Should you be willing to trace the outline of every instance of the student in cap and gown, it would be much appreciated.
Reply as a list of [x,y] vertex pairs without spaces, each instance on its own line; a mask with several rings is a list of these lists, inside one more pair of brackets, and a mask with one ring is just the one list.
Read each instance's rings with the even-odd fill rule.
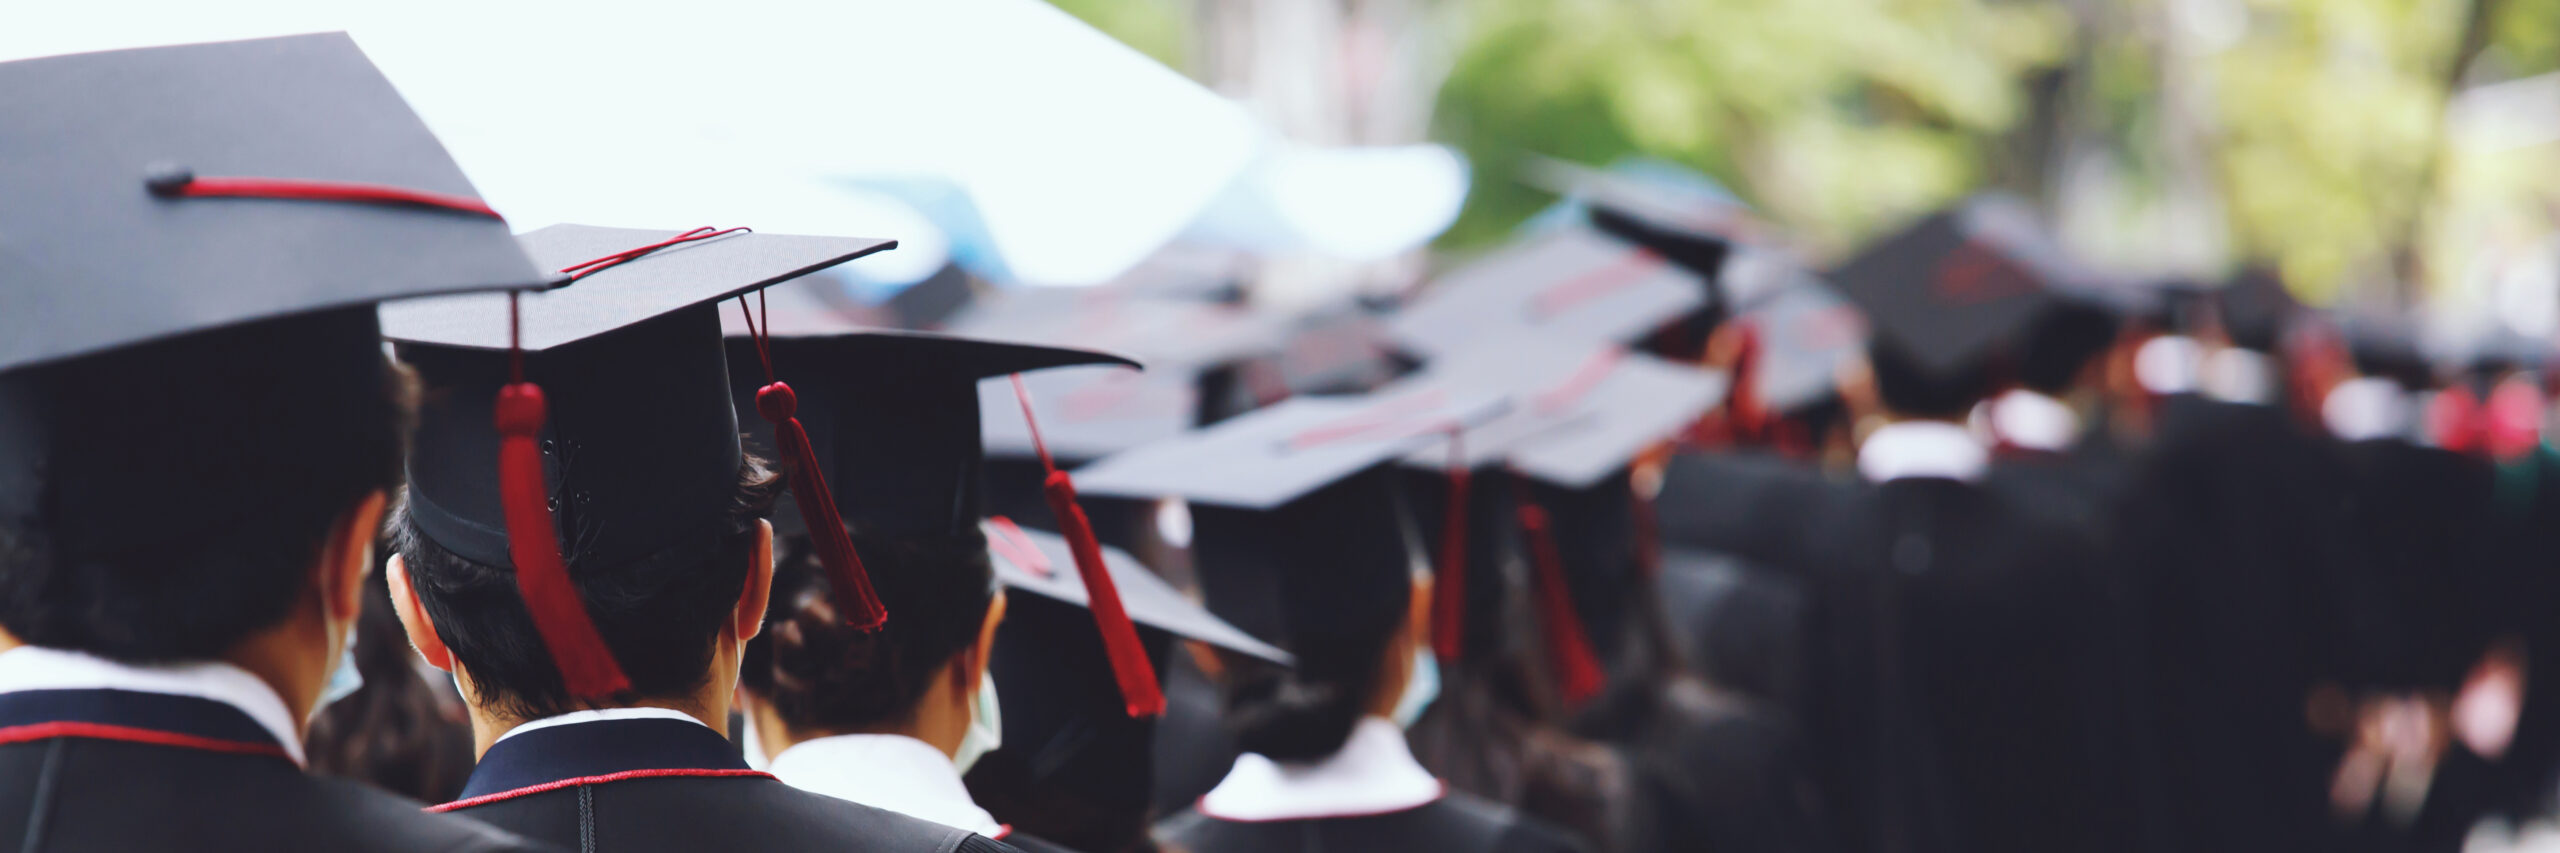
[[383,509],[396,488],[410,398],[380,350],[374,302],[447,292],[537,285],[542,279],[421,122],[346,35],[328,34],[52,57],[0,64],[0,193],[0,439],[0,825],[24,850],[497,850],[531,846],[474,821],[419,813],[417,803],[343,780],[304,774],[304,727],[311,714],[355,684],[350,647]]
[[[1502,647],[1490,661],[1523,654],[1540,673],[1545,700],[1510,709],[1519,718],[1552,720],[1555,733],[1581,738],[1610,757],[1589,767],[1586,815],[1545,811],[1536,793],[1514,795],[1528,809],[1588,828],[1594,842],[1608,849],[1647,850],[1688,844],[1723,849],[1798,850],[1823,848],[1809,779],[1786,719],[1733,693],[1713,689],[1690,673],[1674,645],[1657,597],[1658,550],[1632,476],[1639,457],[1691,423],[1723,395],[1722,376],[1609,345],[1575,344],[1532,338],[1451,353],[1395,388],[1441,388],[1450,393],[1512,394],[1514,403],[1501,415],[1461,432],[1462,461],[1435,447],[1407,457],[1407,466],[1432,474],[1410,490],[1438,495],[1439,521],[1447,525],[1448,466],[1464,463],[1470,472],[1458,489],[1498,491],[1515,517],[1486,559],[1450,563],[1447,542],[1436,543],[1435,622],[1446,683],[1464,689],[1487,682],[1487,639]],[[1430,715],[1415,737],[1442,761],[1492,748],[1479,722],[1460,723],[1455,708]],[[1508,607],[1467,607],[1478,586],[1500,589],[1507,583],[1499,563],[1518,555],[1530,580],[1517,596],[1532,603],[1536,631],[1506,630]],[[1524,648],[1498,638],[1525,634],[1539,639]],[[1530,787],[1578,787],[1529,778]]]
[[1722,548],[1805,577],[1812,592],[1807,628],[1810,693],[1806,726],[1830,807],[1840,810],[1852,850],[2102,850],[2134,844],[2122,765],[2121,673],[2102,613],[2106,607],[2086,532],[1990,479],[1991,449],[1961,423],[1991,388],[1989,358],[2045,301],[2032,260],[2004,251],[2018,215],[1999,201],[1978,201],[1928,218],[1862,254],[1832,277],[1872,320],[1868,397],[1886,421],[1860,444],[1857,466],[1865,485],[1848,487],[1762,463],[1702,464],[1664,484],[1690,517],[1672,528],[1697,545]]
[[2135,461],[2115,512],[2113,556],[2130,588],[2155,719],[2151,727],[2162,774],[2163,811],[2183,844],[2226,850],[2332,849],[2338,842],[2327,793],[2341,750],[2311,722],[2315,694],[2334,692],[2379,657],[2381,626],[2357,626],[2349,617],[2388,611],[2375,603],[2376,588],[2349,514],[2353,473],[2333,442],[2305,427],[2288,406],[2276,353],[2294,309],[2271,280],[2242,281],[2224,289],[2217,314],[2231,346],[2205,355],[2197,391],[2171,394],[2158,401],[2150,442]]
[[1417,685],[1413,663],[1426,642],[1429,581],[1419,573],[1391,462],[1445,430],[1488,415],[1499,403],[1429,392],[1362,398],[1297,398],[1172,442],[1115,456],[1079,472],[1079,486],[1095,494],[1183,496],[1192,506],[1194,554],[1211,611],[1295,657],[1294,670],[1222,653],[1220,681],[1228,725],[1246,754],[1193,809],[1160,823],[1157,837],[1168,850],[1580,850],[1572,838],[1501,806],[1450,791],[1414,760],[1395,717]]
[[[796,849],[958,851],[1011,849],[962,830],[793,788],[748,767],[723,731],[743,648],[761,630],[772,568],[771,529],[764,519],[778,478],[740,444],[719,317],[723,299],[892,246],[885,241],[702,229],[680,233],[561,225],[519,238],[540,266],[580,277],[565,288],[521,301],[449,298],[384,312],[385,332],[427,387],[406,505],[394,522],[393,595],[411,640],[431,664],[453,671],[469,704],[482,757],[459,801],[438,806],[565,846],[599,850]],[[824,481],[793,444],[784,460],[801,507],[827,505]],[[799,434],[789,386],[773,385],[758,412],[785,433]],[[839,550],[825,554],[829,568],[862,589],[860,563]],[[875,627],[884,616],[873,604],[839,609],[842,618]]]

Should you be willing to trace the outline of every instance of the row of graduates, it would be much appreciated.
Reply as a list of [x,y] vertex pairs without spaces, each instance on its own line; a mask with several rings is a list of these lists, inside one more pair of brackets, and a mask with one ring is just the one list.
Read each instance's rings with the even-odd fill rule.
[[[1190,639],[1302,749],[1401,744],[1367,719],[1373,696],[1402,697],[1420,630],[1402,557],[1328,563],[1311,554],[1242,543],[1378,541],[1289,535],[1299,523],[1392,523],[1385,492],[1345,486],[1313,516],[1249,511],[1224,527],[1204,512],[1202,547],[1242,549],[1232,562],[1297,594],[1263,635],[1293,638],[1287,651],[1236,628],[1096,541],[1064,473],[1039,478],[1060,537],[986,516],[978,382],[985,377],[1126,359],[1090,350],[877,329],[815,303],[770,310],[762,290],[894,246],[890,241],[703,228],[679,232],[563,225],[512,235],[349,38],[330,34],[53,57],[0,64],[11,123],[8,234],[0,318],[0,749],[9,827],[28,849],[779,849],[980,851],[1070,849],[997,820],[979,801],[1110,850],[1146,841],[1145,783],[1083,787],[1075,776],[1143,769],[1174,636]],[[363,660],[408,660],[451,680],[477,761],[450,801],[429,808],[373,787],[305,774],[307,721],[357,688]],[[1470,803],[1442,803],[1437,782],[1399,776],[1395,797],[1430,789],[1388,844],[1570,850],[1574,842]],[[380,726],[428,723],[380,697],[418,694],[414,671],[395,663],[373,701],[333,718],[329,764],[411,784],[437,782],[366,746],[405,742]],[[1303,808],[1345,789],[1240,760],[1237,809]],[[1174,842],[1204,849],[1253,849],[1214,834],[1278,825],[1228,820]],[[1313,713],[1288,672],[1320,674],[1338,689]],[[389,610],[397,635],[360,642],[367,610]],[[992,685],[1001,673],[1026,688],[1007,714]]]
[[1777,701],[1798,724],[1823,800],[1850,849],[2461,850],[2478,823],[2548,815],[2555,770],[2550,674],[2533,669],[2553,641],[2537,607],[2552,583],[2550,452],[2540,439],[2548,345],[2487,335],[2429,354],[2397,318],[2316,312],[2291,300],[2274,276],[2253,270],[2219,286],[2109,279],[2067,262],[2012,201],[1986,196],[1920,221],[1832,272],[1819,301],[1862,310],[1871,330],[1861,343],[1809,348],[1783,328],[1727,351],[1828,364],[1843,380],[1736,414],[1738,447],[1675,457],[1658,498],[1666,542],[1763,588],[1765,636],[1790,672]]

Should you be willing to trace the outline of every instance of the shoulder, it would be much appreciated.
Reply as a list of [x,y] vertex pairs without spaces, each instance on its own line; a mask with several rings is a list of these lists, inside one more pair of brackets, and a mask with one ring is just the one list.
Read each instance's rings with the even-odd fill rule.
[[1495,853],[1582,853],[1586,847],[1578,837],[1559,827],[1522,813],[1515,808],[1461,793],[1453,793],[1424,808],[1440,810],[1453,823],[1464,823],[1488,841],[1480,848]]
[[346,780],[323,777],[311,777],[312,796],[322,807],[313,811],[329,823],[324,829],[339,837],[367,839],[367,849],[430,851],[504,851],[545,849],[527,840],[465,816],[426,813],[421,803]]
[[747,796],[759,818],[783,820],[810,827],[812,831],[838,834],[864,843],[859,849],[954,851],[958,853],[993,853],[1015,849],[967,831],[880,808],[794,788],[777,780],[761,778],[724,780]]

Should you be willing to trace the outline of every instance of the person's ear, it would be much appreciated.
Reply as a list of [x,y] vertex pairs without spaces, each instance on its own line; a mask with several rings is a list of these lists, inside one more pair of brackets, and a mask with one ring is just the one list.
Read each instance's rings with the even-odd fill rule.
[[769,521],[758,520],[747,575],[733,613],[732,632],[738,643],[744,644],[759,634],[767,611],[774,568],[773,557],[774,534]]
[[413,587],[402,556],[394,553],[385,564],[390,597],[396,614],[411,644],[421,657],[437,669],[450,672],[455,668],[453,655],[437,633]]
[[387,492],[374,489],[354,506],[340,516],[330,529],[314,570],[313,583],[321,594],[324,610],[329,620],[350,624],[362,614],[365,577],[372,571],[374,548],[387,506]]
[[1417,648],[1429,648],[1431,643],[1432,629],[1431,624],[1434,580],[1430,574],[1422,572],[1413,572],[1411,584],[1411,597],[1409,601],[1405,637]]
[[1008,602],[1005,592],[1001,588],[995,592],[982,623],[977,640],[969,649],[961,666],[956,668],[955,675],[960,681],[956,686],[964,696],[977,687],[990,660],[997,630],[1006,614]]

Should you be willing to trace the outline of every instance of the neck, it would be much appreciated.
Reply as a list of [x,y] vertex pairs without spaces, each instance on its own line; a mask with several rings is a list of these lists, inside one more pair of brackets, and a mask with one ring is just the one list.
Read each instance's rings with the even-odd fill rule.
[[770,704],[761,702],[751,704],[763,746],[769,756],[778,756],[791,746],[825,737],[855,734],[904,736],[926,743],[945,755],[956,759],[960,744],[965,739],[969,723],[968,696],[954,694],[947,678],[936,678],[934,684],[902,720],[855,727],[803,727],[790,725],[773,712]]
[[268,685],[286,705],[297,736],[307,735],[308,722],[332,667],[338,662],[348,633],[331,631],[322,617],[316,592],[280,624],[245,638],[220,657],[222,661],[241,668]]
[[[586,705],[565,712],[627,708],[658,708],[682,713],[725,735],[728,730],[730,680],[713,678],[705,688],[687,696],[670,698],[643,697],[630,702]],[[474,740],[475,756],[484,755],[498,739],[519,726],[547,718],[543,716],[522,716],[501,712],[480,699],[465,675],[461,680],[468,707]]]

